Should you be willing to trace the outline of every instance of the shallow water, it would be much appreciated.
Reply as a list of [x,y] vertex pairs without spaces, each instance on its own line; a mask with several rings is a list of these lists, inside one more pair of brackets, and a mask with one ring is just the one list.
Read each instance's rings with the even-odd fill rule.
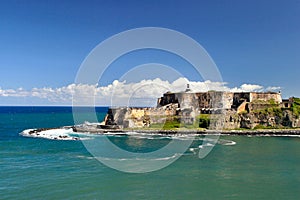
[[[2,107],[0,113],[0,199],[149,199],[282,199],[299,199],[300,179],[300,138],[294,137],[258,137],[236,136],[222,136],[217,144],[208,156],[200,160],[197,153],[201,148],[203,138],[194,141],[192,145],[183,156],[167,167],[154,172],[136,174],[120,172],[106,166],[92,156],[81,141],[74,141],[52,140],[40,138],[32,138],[20,136],[19,133],[25,129],[47,127],[56,127],[73,124],[71,109],[62,107],[57,108],[45,107],[14,108],[8,107]],[[171,138],[146,135],[136,135],[132,137],[124,135],[109,135],[110,141],[122,148],[132,152],[149,152],[162,147],[170,142]],[[104,117],[106,109],[98,110],[99,121]],[[237,144],[226,145],[233,141]],[[82,112],[87,117],[89,113]]]

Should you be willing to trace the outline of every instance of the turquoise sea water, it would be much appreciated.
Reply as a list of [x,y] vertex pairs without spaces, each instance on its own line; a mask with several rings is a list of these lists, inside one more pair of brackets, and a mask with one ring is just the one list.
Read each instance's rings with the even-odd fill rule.
[[[235,141],[236,145],[229,146],[217,144],[210,154],[203,159],[199,159],[197,155],[188,152],[166,168],[151,173],[134,174],[117,171],[104,165],[94,158],[85,148],[81,141],[64,141],[25,137],[18,135],[22,130],[30,128],[51,127],[56,127],[73,124],[71,108],[61,107],[0,107],[0,199],[300,199],[300,138],[294,137],[258,137],[236,136],[222,136],[221,139]],[[138,151],[148,151],[153,146],[160,146],[166,140],[153,140],[149,142],[147,138],[141,138],[132,141],[140,141],[147,146],[138,149]],[[129,136],[110,136],[112,141],[118,142],[122,148],[134,150],[128,143],[121,143],[127,141]],[[103,119],[106,108],[97,109],[99,120]],[[88,118],[89,113],[83,111],[82,116]]]

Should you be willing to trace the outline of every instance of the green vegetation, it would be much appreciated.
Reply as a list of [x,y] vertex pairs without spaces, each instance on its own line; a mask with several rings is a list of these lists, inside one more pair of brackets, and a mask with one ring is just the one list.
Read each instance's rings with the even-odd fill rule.
[[[265,103],[265,104],[269,104],[268,107],[268,108],[256,110],[254,110],[251,112],[258,114],[272,115],[273,116],[283,117],[283,112],[284,110],[288,110],[292,111],[293,115],[297,118],[299,118],[300,116],[300,98],[293,98],[293,102],[290,108],[283,108],[279,107],[279,104],[278,104],[272,99],[266,102]],[[259,100],[256,100],[255,103],[263,103]]]
[[268,115],[282,117],[283,115],[283,109],[278,106],[278,104],[273,104],[273,105],[267,108],[257,110],[253,110],[252,112],[258,114]]
[[275,100],[274,99],[270,99],[270,100],[266,102],[274,106],[278,106],[279,104],[275,102]]
[[291,110],[293,114],[296,118],[299,118],[300,114],[300,98],[293,98],[293,104],[291,106]]
[[267,101],[260,100],[256,100],[252,102],[255,104],[264,104],[266,108],[254,110],[252,112],[256,114],[259,114],[268,115],[282,117],[283,115],[283,110],[280,106],[274,99],[271,99]]
[[149,128],[152,129],[158,129],[169,130],[176,129],[181,127],[180,119],[177,117],[172,117],[167,119],[166,119],[165,123],[156,123],[150,124]]
[[198,121],[199,121],[199,127],[202,128],[208,128],[210,124],[210,115],[208,114],[200,114],[198,117],[199,120],[195,120]]
[[149,129],[159,129],[168,130],[187,129],[193,129],[202,130],[209,127],[209,115],[202,115],[202,114],[198,116],[193,124],[185,124],[181,122],[180,117],[173,117],[166,119],[165,123],[154,123],[150,124]]
[[271,108],[266,108],[265,111],[269,114],[275,116],[282,117],[283,116],[283,112],[281,108],[277,107],[269,107]]
[[257,100],[255,100],[251,103],[258,104],[268,104],[274,106],[279,106],[279,104],[273,99],[267,100],[269,101],[261,100],[255,99]]
[[168,120],[164,123],[163,128],[164,130],[168,130],[178,128],[180,128],[181,125],[179,121],[177,120],[170,121]]

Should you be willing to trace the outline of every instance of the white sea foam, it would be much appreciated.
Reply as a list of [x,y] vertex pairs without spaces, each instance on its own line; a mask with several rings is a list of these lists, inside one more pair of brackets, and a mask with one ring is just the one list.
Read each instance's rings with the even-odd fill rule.
[[218,145],[219,144],[227,146],[231,146],[236,145],[236,142],[234,141],[221,139],[218,141]]
[[43,130],[39,131],[38,129],[28,129],[21,132],[20,135],[27,137],[32,137],[49,139],[54,140],[77,140],[82,139],[73,135],[77,133],[74,133],[72,129],[73,128],[66,129],[62,128],[58,129],[53,129]]
[[181,155],[181,154],[176,153],[172,156],[159,158],[153,159],[156,160],[168,160],[173,159]]
[[[216,145],[220,145],[231,146],[236,145],[236,142],[231,140],[229,140],[219,139],[216,143]],[[199,149],[202,149],[206,147],[210,147],[215,145],[213,140],[202,140],[207,142],[203,144],[198,146]],[[210,141],[214,143],[212,143],[208,142]]]
[[87,160],[95,159],[95,157],[91,156],[87,156],[80,155],[76,156],[77,158],[84,159],[89,159]]
[[205,144],[197,146],[199,147],[197,148],[202,149],[206,147],[211,147],[215,145],[211,143],[207,143]]
[[253,135],[253,137],[294,137],[299,138],[300,136],[300,135],[293,135],[279,134],[259,134],[257,135]]
[[182,155],[184,154],[182,154],[176,153],[171,156],[163,157],[140,157],[124,158],[120,158],[104,157],[94,157],[102,160],[107,160],[111,161],[113,160],[118,161],[122,161],[126,162],[131,161],[146,161],[144,160],[153,161],[160,161],[174,159],[181,156]]
[[[54,140],[82,140],[93,139],[99,135],[88,133],[73,132],[72,128],[66,128],[48,129],[43,130],[33,129],[27,129],[19,134],[26,137],[30,137],[43,138]],[[198,147],[203,148],[206,146],[213,146],[217,142],[213,139],[209,138],[197,137],[197,135],[191,134],[172,135],[168,135],[153,133],[125,132],[127,133],[121,132],[109,132],[102,135],[117,137],[122,137],[127,136],[139,139],[154,140],[160,140],[164,139],[175,140],[185,140],[204,141],[207,143]],[[235,145],[236,142],[229,140],[225,140],[219,139],[217,144],[229,146],[230,145]],[[295,135],[292,136],[296,137]]]
[[197,154],[197,153],[199,149],[197,148],[191,148],[193,147],[189,148],[189,152],[191,153],[186,153],[183,155],[193,155]]
[[207,143],[204,145],[200,145],[199,148],[209,147],[214,146],[215,143],[221,145],[229,146],[236,145],[236,143],[235,141],[220,139],[217,142],[216,140],[212,138],[198,137],[200,135],[194,134],[181,134],[167,135],[154,133],[150,133],[130,132],[125,132],[127,133],[121,132],[113,132],[115,133],[108,132],[110,133],[105,133],[105,135],[110,135],[115,137],[117,136],[121,137],[126,136],[132,137],[137,139],[156,140],[168,139],[171,140],[189,140],[200,141],[204,141]]
[[236,142],[234,141],[230,141],[228,142],[221,145],[230,146],[236,145]]

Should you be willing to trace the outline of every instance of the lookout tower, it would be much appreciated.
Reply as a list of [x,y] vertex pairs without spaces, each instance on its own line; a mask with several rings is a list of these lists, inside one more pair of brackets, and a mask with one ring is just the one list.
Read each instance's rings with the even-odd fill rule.
[[191,92],[190,86],[191,85],[187,84],[187,88],[186,88],[185,92]]

